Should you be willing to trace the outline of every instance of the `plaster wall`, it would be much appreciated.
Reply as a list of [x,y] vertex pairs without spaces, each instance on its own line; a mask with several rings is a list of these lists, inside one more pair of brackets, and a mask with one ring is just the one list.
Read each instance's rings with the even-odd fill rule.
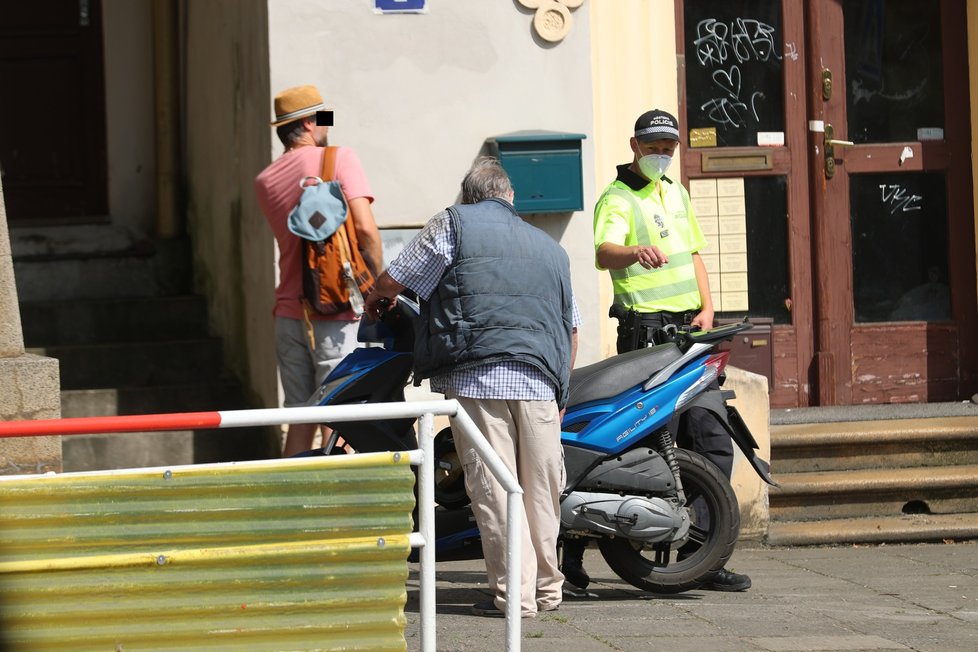
[[[675,4],[673,0],[617,0],[613,2],[589,2],[592,41],[591,66],[593,70],[594,144],[594,177],[596,181],[595,201],[606,185],[612,182],[617,174],[615,166],[632,160],[633,156],[629,144],[636,118],[649,109],[658,108],[678,116],[679,71],[677,65],[675,25]],[[601,358],[615,354],[616,322],[606,316],[613,297],[609,273],[600,271],[599,312]],[[670,170],[676,175],[681,168],[680,154],[678,149]]]
[[[598,301],[598,275],[593,267],[591,209],[595,198],[589,13],[585,6],[572,12],[573,26],[565,38],[554,45],[538,39],[532,27],[533,12],[514,2],[465,2],[429,0],[426,14],[376,14],[371,3],[358,0],[309,1],[281,0],[268,3],[270,84],[264,118],[266,125],[273,115],[272,95],[287,87],[315,83],[334,112],[335,125],[330,131],[330,143],[356,148],[377,198],[372,208],[381,227],[422,226],[430,216],[458,200],[460,179],[481,152],[486,138],[519,130],[538,129],[587,134],[583,143],[584,211],[528,216],[528,220],[556,238],[570,255],[575,293],[584,318],[578,362],[583,365],[601,358],[596,335],[603,308]],[[282,154],[282,145],[273,138],[269,160]]]
[[207,297],[211,328],[224,339],[226,364],[248,385],[253,397],[269,408],[277,404],[277,376],[274,351],[273,293],[274,289],[274,240],[258,208],[253,189],[254,176],[269,162],[270,136],[268,125],[268,66],[266,4],[263,0],[217,0],[210,2],[188,2],[185,6],[185,87],[187,202],[188,231],[193,242],[195,290]]
[[103,28],[107,131],[109,193],[110,210],[113,224],[125,227],[142,236],[152,233],[155,213],[156,170],[154,136],[153,42],[151,0],[103,0]]

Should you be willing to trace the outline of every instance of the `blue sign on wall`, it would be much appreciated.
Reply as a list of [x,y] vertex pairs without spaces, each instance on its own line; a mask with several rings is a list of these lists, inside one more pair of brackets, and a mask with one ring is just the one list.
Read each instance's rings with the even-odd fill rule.
[[375,0],[375,9],[381,13],[400,12],[421,12],[425,11],[426,0]]

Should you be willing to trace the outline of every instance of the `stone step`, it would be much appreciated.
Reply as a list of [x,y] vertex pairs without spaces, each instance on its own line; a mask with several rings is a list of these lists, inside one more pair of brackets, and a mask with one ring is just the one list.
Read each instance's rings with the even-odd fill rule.
[[885,467],[896,468],[966,464],[978,464],[978,416],[952,416],[936,418],[771,425],[772,466],[777,473],[868,469]]
[[193,265],[189,241],[177,239],[137,243],[127,249],[92,255],[80,253],[58,256],[35,252],[25,255],[14,252],[13,265],[19,301],[26,302],[158,296],[186,295],[192,292]]
[[770,521],[801,521],[924,513],[978,512],[978,465],[955,465],[945,467],[864,469],[860,470],[781,474],[773,475],[780,485],[769,490]]
[[[56,243],[49,234],[22,235],[12,243],[14,267],[25,343],[31,352],[59,360],[62,395],[62,414],[64,418],[243,409],[248,405],[240,386],[224,368],[221,339],[209,337],[206,300],[192,295],[193,264],[189,239],[137,242],[114,229],[65,229],[58,230]],[[63,436],[64,470],[75,471],[176,465],[279,457],[281,449],[281,430],[274,427]],[[91,253],[91,243],[99,243],[98,253]]]
[[895,406],[891,410],[876,406],[772,412],[771,449],[773,477],[782,485],[769,491],[770,520],[766,541],[773,545],[802,545],[926,541],[978,538],[978,414],[973,403]]
[[75,435],[62,437],[63,467],[65,472],[152,467],[277,458],[281,453],[281,432],[273,427],[243,427],[230,429],[112,433],[89,435]]
[[978,417],[978,396],[969,401],[926,403],[868,404],[839,406],[774,409],[770,411],[770,425],[810,424],[840,422],[868,422],[950,417],[955,416],[971,416]]
[[233,410],[247,407],[237,383],[223,380],[209,383],[191,383],[157,386],[102,388],[63,390],[61,394],[61,412],[63,418],[97,416],[107,416],[177,412]]
[[[281,454],[281,430],[274,427],[244,428],[183,431],[138,432],[115,434],[77,435],[63,438],[62,445],[65,471],[85,471],[107,469],[134,468],[275,458]],[[61,395],[62,418],[205,411],[229,411],[249,408],[239,385],[233,381],[218,379],[209,383],[201,382],[174,385],[64,390]]]
[[217,380],[223,375],[223,356],[219,337],[185,340],[89,345],[34,347],[29,352],[58,359],[60,363],[61,389],[77,389],[163,385]]
[[21,302],[20,309],[25,345],[29,347],[36,347],[125,342],[152,341],[198,338],[207,335],[207,307],[203,297],[191,295],[165,297],[142,297],[61,301]]
[[825,545],[866,543],[870,544],[889,543],[958,541],[978,538],[978,513],[955,513],[935,515],[928,514],[819,520],[815,521],[770,522],[766,539],[767,544],[777,546]]
[[160,431],[127,433],[66,436],[62,438],[63,467],[65,472],[72,472],[194,464],[193,431]]
[[[275,458],[281,453],[281,429],[274,427],[146,432],[65,436],[62,445],[65,471],[85,471],[106,469],[135,468]],[[213,382],[158,386],[64,390],[61,397],[63,418],[205,411],[229,411],[249,408],[239,386],[234,381],[218,380]]]

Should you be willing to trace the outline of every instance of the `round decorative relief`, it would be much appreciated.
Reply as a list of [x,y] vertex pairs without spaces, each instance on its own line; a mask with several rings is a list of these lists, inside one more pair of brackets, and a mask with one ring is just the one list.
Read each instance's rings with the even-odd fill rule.
[[519,4],[528,9],[537,9],[544,0],[518,0]]
[[541,38],[549,42],[557,42],[563,39],[571,29],[572,19],[569,8],[556,0],[542,0],[537,9],[533,21],[534,28]]

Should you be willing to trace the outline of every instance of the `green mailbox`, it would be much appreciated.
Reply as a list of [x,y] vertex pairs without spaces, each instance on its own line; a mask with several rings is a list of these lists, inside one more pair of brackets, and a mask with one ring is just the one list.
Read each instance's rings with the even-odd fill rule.
[[514,208],[520,213],[569,212],[583,210],[583,189],[581,143],[587,137],[583,134],[535,130],[527,130],[500,135],[488,140],[490,151],[499,161],[510,177],[515,193]]

